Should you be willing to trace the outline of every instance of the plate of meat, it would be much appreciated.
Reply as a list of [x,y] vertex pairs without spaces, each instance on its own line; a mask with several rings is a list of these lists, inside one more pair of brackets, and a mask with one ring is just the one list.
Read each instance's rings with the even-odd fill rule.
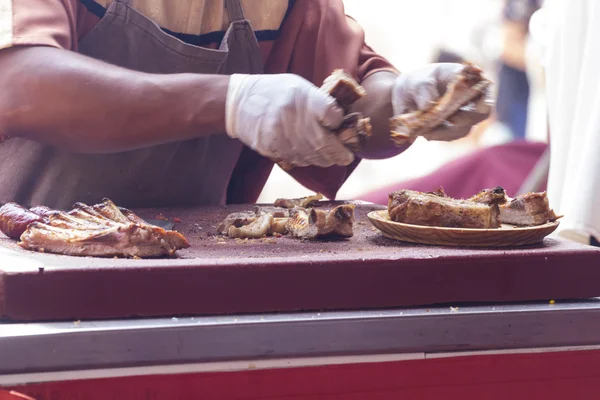
[[451,246],[492,247],[503,247],[533,245],[542,242],[544,238],[556,230],[559,218],[550,207],[546,193],[529,193],[513,198],[508,197],[504,189],[500,187],[486,189],[468,199],[455,199],[446,195],[442,189],[432,192],[420,192],[408,190],[400,190],[389,194],[388,210],[374,211],[368,214],[371,223],[387,237],[396,240],[420,244]]

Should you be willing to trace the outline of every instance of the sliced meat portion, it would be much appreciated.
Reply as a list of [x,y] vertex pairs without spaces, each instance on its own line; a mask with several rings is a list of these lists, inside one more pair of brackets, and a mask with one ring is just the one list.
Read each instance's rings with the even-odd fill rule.
[[358,100],[366,95],[365,89],[349,74],[343,70],[339,69],[335,69],[324,81],[321,87],[321,89],[325,91],[334,98],[335,98],[342,109],[348,111],[349,107]]
[[501,227],[499,215],[500,215],[498,204],[494,202],[490,204],[480,203],[468,200],[459,200],[448,197],[443,192],[426,193],[408,190],[400,190],[389,195],[388,208],[388,213],[391,220],[397,222],[418,225],[441,227],[472,228],[488,229]]
[[370,122],[370,118],[364,118],[361,113],[356,112],[346,115],[342,124],[342,125],[336,133],[340,141],[353,152],[358,152],[362,150],[366,144],[367,138],[371,136],[372,132],[372,126]]
[[[467,63],[462,71],[448,86],[443,96],[427,110],[421,110],[393,117],[390,121],[391,137],[396,143],[400,145],[405,144],[407,140],[421,136],[431,131],[435,128],[445,123],[458,111],[463,107],[481,98],[485,93],[486,88],[490,86],[491,81],[483,77],[481,68],[471,63]],[[486,104],[485,108],[490,108]]]
[[331,237],[353,237],[353,227],[355,218],[354,213],[354,205],[347,204],[338,206],[331,210],[310,209],[310,210],[299,208],[295,209],[295,215],[287,222],[287,230],[292,236],[303,239],[313,239]]
[[228,236],[232,238],[252,239],[265,237],[271,230],[274,220],[273,216],[269,214],[264,213],[259,216],[252,222],[250,224],[239,227],[234,226],[230,226],[228,232]]
[[520,226],[531,226],[542,225],[546,223],[555,221],[559,218],[550,207],[546,192],[528,193],[508,200],[508,202],[500,207],[500,216],[502,223]]
[[45,220],[45,217],[23,207],[15,203],[7,203],[0,208],[0,231],[10,238],[17,240],[25,232],[29,225],[35,222],[41,222]]
[[19,245],[24,248],[37,251],[77,256],[115,257],[156,257],[174,254],[177,250],[189,247],[187,239],[180,232],[166,230],[146,223],[129,210],[118,208],[110,199],[106,199],[101,203],[93,206],[77,203],[70,212],[55,212],[45,221],[32,222],[21,236]]
[[322,200],[324,196],[320,193],[317,193],[314,195],[301,198],[291,199],[284,199],[286,198],[277,199],[274,203],[275,207],[280,207],[290,209],[297,207],[304,208],[315,205],[318,201]]
[[252,223],[257,219],[256,213],[248,212],[240,212],[238,213],[233,213],[227,216],[217,227],[217,232],[224,235],[228,235],[229,231],[232,226],[238,228]]

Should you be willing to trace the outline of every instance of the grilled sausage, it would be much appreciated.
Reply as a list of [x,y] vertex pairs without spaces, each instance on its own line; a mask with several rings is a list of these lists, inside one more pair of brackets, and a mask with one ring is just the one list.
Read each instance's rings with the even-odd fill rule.
[[44,220],[44,217],[17,204],[13,203],[8,203],[0,207],[0,231],[10,238],[18,240],[32,222],[40,222]]

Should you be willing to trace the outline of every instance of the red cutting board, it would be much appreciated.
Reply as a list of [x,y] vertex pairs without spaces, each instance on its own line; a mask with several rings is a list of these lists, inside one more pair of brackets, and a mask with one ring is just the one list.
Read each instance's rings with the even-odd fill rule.
[[368,212],[383,207],[362,203],[356,207],[357,224],[355,236],[349,240],[309,242],[284,237],[245,241],[226,239],[216,235],[216,226],[228,213],[253,209],[253,205],[186,209],[138,210],[141,216],[147,218],[165,217],[178,221],[175,228],[187,236],[193,247],[177,253],[178,258],[145,260],[84,258],[35,253],[23,250],[7,238],[0,238],[0,317],[20,321],[113,318],[272,312],[307,310],[360,309],[426,305],[440,303],[522,301],[593,297],[600,296],[600,249],[549,239],[537,246],[507,249],[481,249],[417,246],[387,239],[371,225],[366,216]]

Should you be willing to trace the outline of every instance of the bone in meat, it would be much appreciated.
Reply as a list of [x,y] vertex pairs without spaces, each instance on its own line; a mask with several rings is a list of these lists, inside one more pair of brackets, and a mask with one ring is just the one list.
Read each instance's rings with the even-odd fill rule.
[[288,220],[287,229],[292,236],[303,239],[313,239],[329,237],[353,237],[354,211],[355,206],[347,204],[338,206],[331,210],[326,210],[312,209],[308,210],[300,208],[295,209],[296,215]]
[[445,93],[440,99],[427,110],[421,110],[393,117],[390,121],[391,135],[392,140],[401,145],[405,144],[407,140],[412,139],[427,133],[444,123],[465,105],[479,99],[484,94],[486,89],[492,82],[482,76],[482,69],[471,63],[467,63],[461,73],[449,84]]
[[269,232],[274,221],[272,215],[265,213],[256,218],[252,223],[240,227],[232,226],[229,227],[228,236],[232,238],[261,238],[266,236]]
[[78,202],[70,212],[56,212],[51,215],[46,222],[35,222],[29,225],[26,231],[21,235],[19,245],[24,248],[37,251],[77,256],[117,257],[121,256],[132,257],[155,257],[175,254],[177,250],[189,247],[189,243],[183,235],[174,231],[168,231],[162,228],[148,224],[127,210],[125,215],[111,200],[106,199],[100,204],[89,206]]
[[324,81],[320,88],[336,99],[340,107],[347,111],[350,106],[358,100],[366,95],[365,89],[349,74],[343,70],[339,69],[335,69]]
[[388,213],[392,221],[409,224],[440,227],[473,228],[487,229],[500,227],[499,208],[496,201],[489,204],[465,200],[459,200],[444,196],[439,193],[426,193],[409,190],[400,190],[389,194]]
[[239,212],[230,214],[219,224],[217,228],[217,232],[224,235],[228,235],[229,231],[232,226],[238,228],[249,224],[255,221],[257,217],[255,213],[247,212]]
[[559,217],[555,213],[550,207],[546,192],[528,193],[508,200],[508,202],[500,207],[500,216],[502,223],[520,226],[534,226],[556,221]]
[[[354,113],[349,113],[349,108],[358,100],[366,95],[366,91],[351,75],[340,69],[332,71],[332,74],[325,79],[320,89],[325,91],[334,98],[347,115],[346,115],[341,127],[334,131],[342,143],[348,147],[351,151],[356,152],[360,151],[364,146],[368,137],[371,136],[372,128],[369,118],[364,118],[362,114],[358,112]],[[295,167],[292,163],[275,160],[282,169],[288,171]]]
[[297,207],[305,208],[311,206],[316,205],[314,204],[323,199],[323,195],[321,193],[317,193],[313,195],[301,198],[291,199],[287,199],[283,198],[277,199],[274,203],[275,207],[279,207],[291,209]]

